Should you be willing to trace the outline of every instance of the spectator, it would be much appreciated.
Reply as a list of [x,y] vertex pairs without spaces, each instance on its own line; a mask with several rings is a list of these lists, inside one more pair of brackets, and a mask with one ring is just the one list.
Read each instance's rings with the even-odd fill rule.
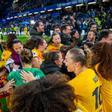
[[66,24],[67,25],[63,25],[61,29],[62,31],[61,37],[62,43],[62,44],[67,45],[69,45],[70,47],[71,43],[71,34],[70,36],[71,30],[71,26]]
[[33,27],[30,32],[30,35],[33,37],[31,38],[36,37],[33,39],[38,38],[42,37],[42,36],[44,32],[44,27],[45,27],[43,22],[41,21],[37,21]]
[[99,41],[102,42],[112,43],[112,31],[106,30],[102,30],[100,34]]
[[105,29],[101,31],[99,37],[99,41],[102,42],[106,42],[104,41],[108,38],[109,30]]
[[60,34],[61,32],[60,26],[54,26],[53,29],[53,33],[57,33]]
[[91,23],[90,26],[90,31],[93,31],[95,33],[96,39],[97,40],[98,40],[99,34],[97,31],[98,31],[98,27],[97,27],[96,23]]
[[82,46],[87,45],[88,47],[92,47],[94,45],[96,38],[95,33],[93,31],[89,31],[87,35],[87,39],[82,42]]
[[72,47],[79,47],[81,43],[80,35],[78,31],[76,30],[75,30],[71,32],[72,42]]

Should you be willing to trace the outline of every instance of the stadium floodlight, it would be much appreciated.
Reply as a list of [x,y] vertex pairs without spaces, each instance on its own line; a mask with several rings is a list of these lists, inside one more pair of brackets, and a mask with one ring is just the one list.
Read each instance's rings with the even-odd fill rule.
[[32,15],[32,13],[27,14],[30,15]]
[[48,9],[50,10],[46,10],[50,12],[51,11],[53,11],[53,9]]
[[56,8],[56,10],[61,10],[61,8]]
[[30,24],[34,25],[36,23],[34,22],[36,21],[32,20],[31,19]]
[[14,18],[17,18],[17,16],[14,16]]
[[83,6],[85,4],[78,4],[75,6],[80,7],[78,6]]
[[34,12],[34,14],[38,14],[40,12]]
[[25,16],[27,16],[27,14],[22,15]]
[[12,34],[12,32],[7,33],[10,34]]
[[13,3],[16,3],[20,0],[14,0]]
[[22,17],[22,15],[19,15],[19,17]]
[[10,17],[10,19],[13,19],[13,17]]
[[43,10],[44,11],[39,11],[42,13],[46,12]]
[[9,16],[7,19],[8,20],[10,20]]
[[96,2],[89,2],[88,4],[90,5],[91,4],[96,4]]
[[67,8],[65,9],[72,8],[72,6],[68,6],[64,8]]
[[109,2],[109,0],[103,0],[103,2]]

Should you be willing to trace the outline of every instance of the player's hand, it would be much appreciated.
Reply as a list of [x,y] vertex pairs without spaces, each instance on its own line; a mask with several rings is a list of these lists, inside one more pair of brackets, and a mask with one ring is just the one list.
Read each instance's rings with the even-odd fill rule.
[[32,73],[30,72],[28,72],[22,71],[21,74],[22,79],[26,81],[26,82],[30,82],[31,81],[36,80],[36,79]]
[[12,79],[11,81],[7,82],[3,88],[3,91],[6,92],[7,92],[11,89],[12,89],[15,83],[16,82]]

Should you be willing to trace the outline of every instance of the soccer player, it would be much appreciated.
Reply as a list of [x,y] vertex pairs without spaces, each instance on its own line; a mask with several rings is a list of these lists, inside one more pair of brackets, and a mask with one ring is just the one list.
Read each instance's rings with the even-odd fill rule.
[[16,88],[18,86],[24,85],[26,82],[27,81],[24,81],[21,75],[21,73],[25,73],[23,72],[30,73],[28,72],[33,73],[34,78],[37,79],[43,78],[45,76],[43,72],[39,69],[35,68],[32,68],[32,60],[33,56],[31,51],[27,49],[25,49],[21,52],[21,56],[23,68],[16,71],[14,71],[10,72],[7,78],[9,80],[10,80],[14,79]]
[[94,71],[95,70],[90,69],[86,67],[86,57],[84,53],[81,49],[75,48],[72,49],[67,52],[65,59],[65,63],[69,72],[74,72],[76,75],[76,77],[70,81],[69,80],[69,84],[74,88],[74,90],[76,97],[76,102],[75,100],[77,107],[78,108],[79,108],[83,110],[83,112],[99,112],[100,108],[101,110],[100,92],[100,85],[101,85],[98,79],[98,77]]
[[94,46],[92,50],[93,54],[92,62],[94,67],[95,65],[95,69],[98,75],[100,80],[102,83],[101,89],[102,101],[102,106],[103,112],[112,112],[112,45],[106,42],[107,43],[101,42],[99,43],[98,43]]
[[58,33],[54,33],[52,36],[50,43],[47,48],[48,51],[56,51],[60,50],[60,48],[64,45],[62,44],[61,43],[61,38],[59,34]]
[[75,110],[75,106],[73,100],[74,102],[75,97],[74,95],[73,88],[69,85],[67,83],[67,79],[62,75],[54,74],[56,75],[49,75],[42,79],[33,81],[23,86],[16,88],[15,92],[14,90],[13,101],[13,105],[12,112],[73,112]]

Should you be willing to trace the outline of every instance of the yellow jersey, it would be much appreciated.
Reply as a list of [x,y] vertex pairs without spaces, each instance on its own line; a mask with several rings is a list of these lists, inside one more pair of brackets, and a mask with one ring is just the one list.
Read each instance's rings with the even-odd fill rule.
[[12,52],[8,50],[4,50],[2,54],[1,58],[3,61],[7,61],[10,57],[12,53],[10,53]]
[[56,46],[52,44],[51,44],[47,47],[47,51],[56,51],[60,50],[60,48],[64,45],[62,44],[58,44],[60,45]]
[[6,62],[10,57],[12,53],[10,53],[12,52],[8,50],[4,50],[1,56],[0,67],[1,67],[5,66]]
[[0,68],[5,66],[6,62],[7,61],[0,61]]
[[75,78],[68,82],[74,89],[74,92],[76,96],[76,100],[75,102],[77,107],[81,109],[84,112],[100,112],[101,108],[100,92],[100,88],[101,84],[99,80],[98,81],[98,77],[94,71],[95,70],[89,69],[87,69],[81,73],[75,77]]
[[43,53],[37,49],[35,47],[32,51],[33,55],[33,57],[37,57],[40,64],[42,63],[43,59]]
[[[103,112],[112,112],[112,81],[104,79],[98,72],[99,78],[102,84],[101,88],[102,102],[102,108]],[[98,66],[97,64],[96,67],[96,71],[98,67]]]
[[24,32],[28,32],[28,28],[26,26],[24,29]]

